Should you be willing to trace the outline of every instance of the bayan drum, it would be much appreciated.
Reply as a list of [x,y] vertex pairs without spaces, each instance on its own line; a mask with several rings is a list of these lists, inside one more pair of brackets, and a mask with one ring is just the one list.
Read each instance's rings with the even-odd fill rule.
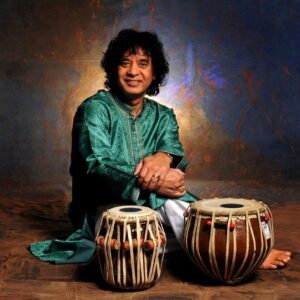
[[119,206],[110,209],[103,213],[96,237],[98,259],[102,275],[105,281],[110,285],[119,289],[129,289],[136,290],[149,288],[160,278],[166,241],[165,233],[162,225],[155,211],[147,207],[137,206]]
[[216,198],[197,201],[191,204],[186,213],[183,244],[187,253],[200,270],[212,278],[218,281],[229,284],[236,284],[249,277],[264,260],[272,248],[274,242],[273,225],[271,213],[267,205],[262,202],[254,200],[227,198]]

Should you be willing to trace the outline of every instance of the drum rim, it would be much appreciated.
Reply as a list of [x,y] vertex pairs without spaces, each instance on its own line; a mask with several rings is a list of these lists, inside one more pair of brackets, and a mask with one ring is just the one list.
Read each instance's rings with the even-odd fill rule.
[[[227,216],[230,214],[234,216],[236,215],[257,214],[257,212],[262,213],[266,211],[266,209],[267,205],[263,202],[255,199],[239,198],[228,197],[224,198],[217,197],[213,198],[207,198],[194,202],[190,204],[190,213],[194,214],[197,213],[201,213],[209,216],[213,214],[214,213],[217,215],[223,216]],[[256,208],[251,207],[247,209],[248,208],[242,207],[244,208],[227,209],[225,208],[215,209],[215,207],[211,208],[196,207],[199,205],[199,202],[206,202],[218,200],[222,200],[220,199],[233,200],[231,201],[242,200],[247,200],[247,202],[251,201],[253,203],[257,204]]]
[[[150,219],[148,220],[153,220],[157,217],[157,213],[152,209],[148,207],[144,206],[130,205],[124,205],[120,206],[117,206],[109,209],[105,212],[103,213],[103,217],[104,217],[115,220],[115,222],[123,222],[127,221],[127,223],[136,222],[137,218],[139,221],[143,221],[147,220],[148,217]],[[141,210],[142,211],[134,214],[131,212],[120,212],[120,208],[121,210],[123,208],[140,208]]]

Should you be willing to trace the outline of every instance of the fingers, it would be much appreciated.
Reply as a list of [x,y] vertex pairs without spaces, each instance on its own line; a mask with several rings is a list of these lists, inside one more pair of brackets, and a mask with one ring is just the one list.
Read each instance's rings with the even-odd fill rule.
[[[144,190],[148,190],[149,185],[152,179],[153,173],[146,167],[144,165],[138,176],[138,180],[137,181],[140,187]],[[158,178],[153,178],[153,182],[158,181]]]
[[141,188],[144,190],[150,190],[150,185],[155,186],[157,183],[159,179],[158,180],[158,175],[154,174],[154,172],[150,170],[149,169],[144,178],[140,178],[141,180],[140,179]]
[[[179,197],[186,192],[181,188],[185,186],[184,181],[184,174],[182,171],[168,168],[161,168],[153,170],[154,169],[149,168],[147,173],[145,177],[143,177],[143,169],[140,173],[141,177],[137,180],[142,189],[150,191],[157,191],[162,188],[163,191],[168,190],[168,196],[174,196]],[[145,168],[145,165],[142,167]]]
[[146,181],[147,179],[148,183],[151,177],[151,174],[149,177],[149,170],[147,166],[145,165],[144,164],[141,170],[138,175],[139,179],[138,177],[138,182],[140,185],[144,182],[142,181]]
[[[148,189],[150,184],[151,189],[155,187],[153,186],[159,186],[165,177],[165,173],[167,169],[170,169],[170,160],[169,156],[164,153],[159,152],[152,155],[146,157],[138,164],[134,173],[135,177],[137,174],[139,177],[138,182],[140,186],[144,189]],[[159,185],[155,184],[155,183],[157,179],[155,178],[159,178]],[[163,176],[162,180],[160,180],[160,176]],[[154,176],[154,179],[151,178]]]
[[176,195],[178,198],[178,193],[184,193],[178,188],[184,186],[184,179],[185,173],[178,169],[172,169],[166,165],[159,164],[160,161],[152,155],[152,156],[147,157],[140,161],[135,170],[134,175],[138,177],[137,182],[141,189],[149,191],[154,191],[159,190],[161,186],[166,184],[167,188],[171,189],[176,190]]
[[169,197],[174,198],[179,198],[185,195],[186,194],[186,190],[184,189],[182,190],[174,190],[170,191]]
[[183,184],[185,184],[183,179],[181,179],[177,181],[173,184],[173,188],[176,189],[178,189],[183,186],[185,185]]
[[169,167],[161,166],[151,166],[144,158],[143,163],[139,163],[134,174],[138,175],[138,179],[137,181],[140,187],[144,190],[152,191],[157,190],[161,186],[165,179],[167,173],[170,168]]
[[143,160],[141,160],[136,167],[134,174],[134,176],[140,175],[139,174],[142,169],[143,165]]
[[177,188],[177,191],[181,192],[185,192],[185,186],[180,186],[182,187]]
[[157,190],[160,186],[159,183],[160,185],[160,175],[156,174],[153,174],[147,187],[148,190],[151,191]]
[[180,175],[184,176],[186,174],[184,172],[177,168],[173,169],[173,170]]
[[175,190],[177,195],[179,195],[179,197],[180,197],[186,194],[186,190],[184,185],[180,187]]
[[166,176],[168,172],[167,168],[166,170],[161,170],[163,171],[159,174],[158,179],[158,181],[156,185],[156,189],[159,189],[162,185],[165,180]]
[[178,189],[165,189],[162,191],[160,191],[160,194],[167,197],[174,198],[178,198],[184,196],[186,194],[186,190],[184,186]]
[[175,189],[177,189],[182,186],[184,186],[184,174],[181,170],[177,169],[170,169],[170,173],[169,171],[166,177],[166,180],[168,187]]
[[[163,169],[153,171],[152,169],[149,169],[144,177],[145,178],[141,177],[138,180],[138,181],[142,189],[150,191],[155,191],[159,189],[164,181],[166,176],[167,170]],[[142,176],[143,176],[142,172],[141,175]]]

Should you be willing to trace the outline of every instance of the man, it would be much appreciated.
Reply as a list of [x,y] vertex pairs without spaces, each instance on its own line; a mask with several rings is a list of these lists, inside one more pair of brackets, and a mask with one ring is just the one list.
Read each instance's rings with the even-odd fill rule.
[[163,46],[155,34],[147,32],[138,32],[131,30],[122,30],[116,38],[112,40],[102,60],[102,65],[107,75],[106,86],[110,91],[100,91],[95,95],[88,99],[79,107],[74,120],[71,173],[73,177],[73,200],[70,206],[70,217],[76,228],[81,227],[86,213],[93,216],[99,207],[121,203],[144,205],[157,209],[165,204],[168,199],[175,198],[184,201],[193,201],[197,198],[185,191],[184,173],[186,161],[178,135],[178,126],[173,110],[145,97],[145,95],[157,95],[169,69],[163,50]]
[[[186,191],[184,179],[184,173],[186,166],[186,161],[178,133],[178,126],[173,110],[145,97],[145,95],[157,95],[169,70],[163,47],[156,34],[148,32],[140,32],[133,30],[123,30],[110,43],[101,63],[106,73],[106,86],[108,91],[101,90],[95,95],[83,102],[78,109],[74,119],[72,153],[71,173],[73,177],[73,197],[69,213],[75,228],[85,228],[76,235],[71,237],[72,242],[88,238],[85,233],[85,229],[89,228],[93,230],[101,208],[121,204],[128,204],[145,205],[157,210],[162,221],[172,229],[178,241],[181,241],[183,229],[183,213],[188,206],[188,202],[195,201],[196,197]],[[261,267],[270,269],[282,266],[290,259],[290,253],[274,249]],[[82,256],[83,249],[76,248],[73,257],[81,256],[80,260],[65,258],[58,262],[77,262],[87,260],[92,255],[91,251]],[[57,244],[52,250],[61,249],[65,244]]]

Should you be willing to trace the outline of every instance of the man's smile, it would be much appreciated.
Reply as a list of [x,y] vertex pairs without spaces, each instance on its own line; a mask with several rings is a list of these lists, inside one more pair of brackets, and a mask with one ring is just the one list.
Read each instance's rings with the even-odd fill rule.
[[126,78],[125,82],[126,80],[127,85],[133,87],[138,86],[141,81],[142,80],[135,80],[129,79],[127,80]]

